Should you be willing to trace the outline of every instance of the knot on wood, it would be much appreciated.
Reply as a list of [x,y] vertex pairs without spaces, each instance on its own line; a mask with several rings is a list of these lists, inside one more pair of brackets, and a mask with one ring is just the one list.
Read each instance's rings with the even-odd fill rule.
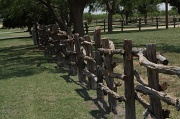
[[170,118],[170,110],[166,109],[163,109],[163,114],[164,118]]
[[180,99],[176,99],[176,107],[177,111],[180,111]]

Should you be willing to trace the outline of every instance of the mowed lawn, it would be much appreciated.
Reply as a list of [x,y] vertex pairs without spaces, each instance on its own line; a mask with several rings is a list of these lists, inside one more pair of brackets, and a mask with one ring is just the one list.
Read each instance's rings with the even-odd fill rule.
[[89,111],[91,111],[87,105],[86,101],[91,100],[91,97],[88,97],[88,94],[92,92],[87,93],[88,90],[82,88],[76,80],[71,78],[67,76],[67,71],[60,69],[55,68],[56,64],[52,63],[49,63],[50,59],[44,57],[43,53],[38,51],[32,44],[32,39],[28,38],[28,39],[22,38],[24,39],[8,39],[0,40],[0,119],[58,119],[87,118],[91,118],[93,117]]
[[[124,103],[118,103],[119,115],[114,115],[112,114],[108,115],[107,108],[107,103],[104,101],[97,102],[96,98],[96,91],[92,90],[88,90],[85,85],[80,84],[77,79],[77,76],[71,77],[68,76],[67,69],[62,68],[58,69],[56,68],[56,64],[52,62],[50,58],[44,56],[43,53],[33,46],[32,38],[22,38],[20,39],[4,39],[0,40],[0,119],[89,119],[98,118],[96,119],[105,118],[117,118],[124,119]],[[138,47],[144,47],[148,43],[157,43],[157,49],[162,52],[164,56],[168,58],[169,62],[169,65],[173,65],[180,66],[180,28],[175,28],[177,29],[162,30],[128,32],[123,33],[119,32],[111,34],[102,34],[102,37],[108,37],[115,42],[116,48],[122,48],[124,38],[125,39],[131,39],[133,42],[133,46]],[[162,77],[161,82],[168,81],[170,85],[166,92],[170,93],[172,96],[180,98],[180,90],[179,92],[180,78],[176,76],[159,75]],[[179,112],[176,111],[174,107],[163,104],[164,108],[171,110],[171,119],[176,119],[180,116]],[[136,111],[137,115],[137,119],[143,119],[142,114],[144,110],[138,103],[136,103],[137,107]],[[115,71],[122,73],[122,62],[122,57],[118,56],[116,57],[120,64]],[[135,63],[135,69],[136,69],[142,72],[144,79],[146,75],[139,65],[136,58]],[[118,93],[123,94],[123,87],[118,88]],[[3,38],[8,37],[6,34],[2,34]]]

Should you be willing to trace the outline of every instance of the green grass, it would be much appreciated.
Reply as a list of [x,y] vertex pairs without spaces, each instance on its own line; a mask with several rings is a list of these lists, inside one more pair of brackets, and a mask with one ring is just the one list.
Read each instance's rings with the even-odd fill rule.
[[[74,119],[110,118],[117,118],[124,119],[124,103],[118,103],[119,115],[114,115],[111,113],[106,112],[107,106],[107,101],[96,101],[96,91],[92,90],[88,90],[85,85],[80,84],[77,80],[77,76],[73,77],[68,77],[67,70],[65,69],[59,69],[55,68],[56,64],[48,61],[52,61],[49,58],[44,56],[43,53],[36,49],[33,45],[32,39],[28,38],[23,38],[19,39],[4,39],[0,40],[0,109],[0,118],[3,119],[69,119],[76,118]],[[133,46],[138,47],[145,47],[147,43],[157,43],[157,49],[162,52],[164,56],[168,58],[170,65],[175,65],[180,66],[180,44],[179,40],[180,34],[179,35],[180,29],[176,28],[177,29],[161,30],[153,30],[138,32],[140,31],[132,32],[115,32],[112,34],[102,34],[102,37],[108,37],[115,42],[116,48],[122,48],[124,39],[131,39],[133,42]],[[165,81],[169,82],[170,85],[167,91],[170,95],[180,98],[179,86],[180,84],[179,77],[175,76],[160,75],[160,80],[161,82]],[[174,107],[163,104],[163,107],[171,110],[171,119],[176,119],[180,116],[179,112],[176,111]],[[136,59],[134,63],[136,69],[142,73],[142,77],[146,79],[146,72],[144,68],[140,67]],[[120,65],[114,70],[117,72],[122,74],[122,57],[116,55],[116,59]],[[142,114],[144,110],[136,101],[137,109],[136,107],[137,119],[142,119]],[[123,86],[118,89],[118,94],[123,95]]]
[[[0,86],[0,118],[3,119],[60,119],[60,118],[64,119],[79,118],[79,117],[86,118],[91,118],[88,108],[88,106],[85,99],[90,100],[86,97],[84,98],[80,96],[87,92],[86,89],[82,89],[78,82],[73,80],[67,76],[67,71],[60,69],[56,69],[53,67],[57,66],[53,63],[48,63],[48,59],[32,45],[32,39],[9,39],[7,40],[0,40]],[[91,91],[88,92],[91,93]]]
[[24,33],[25,29],[15,28],[17,29],[0,29],[1,33],[0,31],[0,39],[12,38],[19,37],[26,37],[30,36],[29,32],[25,32]]
[[[114,41],[116,48],[123,48],[123,41],[126,39],[132,40],[133,46],[134,47],[138,47],[145,48],[147,44],[152,43],[156,44],[157,50],[161,52],[169,61],[169,65],[176,66],[180,66],[180,41],[180,28],[175,28],[177,29],[170,28],[172,29],[164,30],[149,30],[138,32],[140,31],[124,32],[117,32],[110,34],[103,34],[102,37],[108,37],[110,40]],[[175,97],[180,98],[180,94],[179,90],[180,80],[178,76],[174,76],[162,74],[160,74],[159,80],[160,78],[160,83],[164,82],[168,82],[169,86],[170,85],[166,91],[165,91],[173,97]],[[136,58],[134,61],[134,68],[139,71],[142,77],[146,80],[147,80],[147,73],[145,68],[139,65],[138,61]],[[163,109],[167,109],[171,110],[171,115],[170,113],[171,119],[178,119],[180,115],[180,113],[174,109],[176,108],[174,107],[166,105],[168,104],[163,103]],[[122,57],[118,56],[116,56],[118,63],[119,61],[119,65],[115,70],[116,72],[123,73],[122,66]],[[137,103],[136,102],[137,108],[136,107],[137,117],[141,119],[142,118],[142,112],[145,110]],[[123,88],[124,87],[120,87],[118,91],[120,93],[122,92]]]

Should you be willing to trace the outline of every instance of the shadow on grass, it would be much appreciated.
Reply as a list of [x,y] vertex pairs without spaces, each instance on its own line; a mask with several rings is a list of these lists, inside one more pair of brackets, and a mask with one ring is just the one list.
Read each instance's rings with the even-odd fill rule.
[[94,99],[89,95],[88,90],[89,90],[87,86],[87,82],[86,81],[84,85],[84,83],[80,83],[79,81],[75,81],[70,77],[68,75],[64,75],[60,77],[62,78],[68,83],[74,83],[82,87],[82,89],[75,89],[75,90],[79,96],[85,100],[86,101],[92,101],[98,109],[96,110],[92,110],[89,112],[92,116],[93,117],[97,119],[103,118],[104,119],[109,119],[105,116],[111,112],[108,109],[108,105],[105,100],[101,99]]
[[158,49],[159,49],[165,52],[171,52],[180,53],[180,47],[176,45],[173,45],[165,44],[164,43],[162,44],[159,46],[158,45]]
[[49,69],[43,66],[42,65],[42,64],[47,63],[47,58],[46,58],[42,55],[38,53],[36,53],[36,49],[31,45],[21,45],[19,46],[14,46],[10,47],[0,48],[0,70],[1,68],[0,76],[0,80],[4,80],[5,79],[19,77],[28,76],[40,73],[46,70],[50,70]]
[[4,41],[16,39],[21,39],[28,38],[32,38],[32,36],[19,36],[15,37],[8,37],[0,38],[0,41]]

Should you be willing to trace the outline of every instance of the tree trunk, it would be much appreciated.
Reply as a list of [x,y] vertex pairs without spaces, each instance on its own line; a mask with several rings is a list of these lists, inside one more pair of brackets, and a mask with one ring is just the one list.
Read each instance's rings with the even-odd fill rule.
[[126,21],[126,25],[128,25],[128,21],[129,13],[127,11],[125,15],[126,19],[125,17]]
[[147,23],[147,12],[144,16],[144,21],[146,25]]
[[112,23],[113,19],[112,21],[113,12],[111,11],[109,11],[108,16],[108,32],[112,32]]
[[74,31],[75,33],[79,33],[80,36],[83,36],[84,34],[83,19],[83,12],[86,5],[89,0],[68,0],[68,1],[70,8],[71,15],[72,21],[74,25]]

